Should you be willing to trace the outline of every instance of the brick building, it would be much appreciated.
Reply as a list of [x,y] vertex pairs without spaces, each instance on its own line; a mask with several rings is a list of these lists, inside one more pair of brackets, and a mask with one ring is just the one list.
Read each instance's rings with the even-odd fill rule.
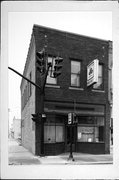
[[[37,70],[36,53],[42,50],[46,41],[45,37],[47,34],[47,48],[48,62],[51,62],[57,55],[63,58],[62,74],[56,78],[50,78],[50,68],[45,87],[44,108],[44,112],[46,115],[46,120],[42,126],[32,121],[32,117],[31,114],[42,112],[42,97],[40,93],[40,90],[23,79],[21,83],[21,101],[22,106],[21,110],[22,128],[22,144],[32,152],[37,155],[54,155],[69,151],[70,133],[70,129],[67,125],[68,119],[68,113],[75,112],[77,116],[78,123],[74,126],[72,131],[73,137],[73,151],[77,152],[96,153],[110,153],[110,95],[109,97],[110,90],[109,75],[110,77],[109,63],[112,61],[109,49],[110,45],[112,42],[80,35],[48,28],[42,26],[34,25],[33,28],[31,39],[24,71],[24,76],[28,78],[39,85],[42,83],[41,76]],[[87,86],[87,65],[95,59],[99,59],[98,83],[91,86]]]

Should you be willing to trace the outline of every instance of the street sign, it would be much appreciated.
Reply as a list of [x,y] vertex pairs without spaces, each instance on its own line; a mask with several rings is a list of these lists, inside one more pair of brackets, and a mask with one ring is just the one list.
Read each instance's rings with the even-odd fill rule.
[[87,67],[87,86],[89,86],[93,84],[98,82],[98,68],[99,60],[97,59],[93,60]]

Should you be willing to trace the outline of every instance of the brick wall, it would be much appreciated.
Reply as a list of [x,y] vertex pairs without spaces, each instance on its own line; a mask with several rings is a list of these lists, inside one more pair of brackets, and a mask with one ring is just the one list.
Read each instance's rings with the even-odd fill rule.
[[[34,26],[34,33],[36,40],[36,51],[37,51],[41,50],[44,44],[45,35],[47,35],[48,45],[48,49],[47,47],[48,54],[55,56],[59,55],[59,56],[63,57],[63,63],[62,74],[58,77],[57,81],[57,85],[61,87],[57,88],[47,87],[45,89],[45,101],[51,103],[51,107],[53,101],[56,104],[60,102],[68,103],[72,103],[75,99],[78,104],[82,103],[85,104],[104,105],[105,107],[105,146],[104,143],[102,149],[107,153],[109,153],[109,137],[110,115],[110,111],[108,103],[108,54],[109,42],[107,41],[97,39],[79,35],[51,29],[42,27],[40,26]],[[103,64],[104,72],[103,71],[104,83],[104,90],[102,91],[97,91],[92,89],[92,87],[87,87],[87,66],[92,60],[96,59],[97,58],[99,59],[99,63]],[[81,88],[77,89],[77,90],[71,87],[70,83],[71,75],[71,60],[76,60],[74,59],[82,61],[81,62]],[[36,97],[37,97],[36,102],[37,106],[40,106],[39,101],[40,98],[37,92]],[[36,82],[39,82],[39,79],[37,77]],[[47,109],[47,104],[46,107]]]
[[[34,123],[31,118],[32,118],[31,114],[35,113],[35,87],[32,85],[31,84],[32,93],[30,97],[28,99],[25,106],[21,111],[21,117],[23,122],[22,129],[22,145],[30,151],[35,154],[35,127]],[[28,54],[25,68],[24,72],[26,73],[24,74],[28,79],[29,77],[30,71],[32,74],[32,81],[35,82],[35,46],[34,39],[32,36],[32,38],[29,51]],[[21,96],[23,95],[25,88],[28,84],[28,82],[27,81],[23,79],[22,81],[21,88]]]
[[[45,95],[46,100],[67,101],[72,101],[72,99],[76,99],[79,102],[89,103],[93,103],[106,104],[108,96],[108,41],[105,41],[77,35],[74,34],[57,31],[51,29],[47,29],[40,27],[35,26],[37,27],[34,27],[34,32],[36,40],[36,48],[38,52],[41,48],[42,48],[45,34],[47,35],[48,43],[48,53],[52,55],[57,55],[59,52],[59,55],[63,57],[64,61],[63,62],[62,74],[58,77],[58,84],[61,88],[46,88],[46,97]],[[100,63],[103,63],[104,67],[104,88],[105,92],[100,92],[92,91],[92,87],[87,87],[86,77],[87,79],[87,71],[86,67],[92,60],[96,58],[96,57],[99,58]],[[71,67],[70,65],[71,59],[76,59],[81,61],[82,68],[81,75],[81,87],[85,90],[77,90],[69,89],[70,85],[70,79]]]

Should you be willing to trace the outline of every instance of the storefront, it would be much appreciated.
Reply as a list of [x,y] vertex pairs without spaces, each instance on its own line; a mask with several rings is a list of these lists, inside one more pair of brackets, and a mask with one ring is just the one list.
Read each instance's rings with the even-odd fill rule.
[[100,105],[94,105],[96,106],[91,105],[87,105],[87,106],[82,104],[82,108],[83,110],[77,108],[77,122],[72,128],[72,137],[71,136],[70,128],[68,125],[68,111],[54,110],[47,110],[47,119],[44,125],[44,140],[45,154],[52,155],[61,153],[65,152],[69,152],[69,146],[71,139],[72,138],[73,146],[73,150],[74,152],[95,153],[104,153],[105,149],[105,123],[104,110],[104,106]]
[[89,153],[104,153],[104,134],[105,136],[104,129],[104,117],[98,116],[90,117],[92,116],[80,116],[78,117],[77,134],[77,151]]

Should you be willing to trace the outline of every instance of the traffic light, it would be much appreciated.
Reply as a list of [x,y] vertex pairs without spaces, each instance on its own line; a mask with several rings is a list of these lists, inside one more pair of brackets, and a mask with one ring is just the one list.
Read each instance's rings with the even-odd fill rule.
[[38,114],[32,114],[32,120],[35,122],[39,120],[39,118]]
[[42,114],[42,118],[43,122],[46,122],[46,114]]
[[78,122],[77,115],[74,113],[68,113],[68,125],[76,124]]
[[78,120],[77,117],[78,116],[74,113],[73,112],[72,117],[73,121],[72,119],[74,125],[75,124],[76,124]]
[[41,121],[45,122],[46,120],[46,114],[41,114],[37,113],[35,114],[30,114],[32,115],[32,119],[34,122],[38,121],[36,122],[41,122]]
[[68,125],[71,125],[72,123],[72,113],[68,113]]
[[43,50],[39,52],[36,52],[37,61],[35,62],[37,62],[39,66],[37,68],[38,70],[42,75],[45,71],[45,58],[44,60],[45,55],[45,51]]
[[56,57],[55,60],[54,73],[53,72],[54,78],[58,77],[61,73],[60,69],[62,68],[62,64],[59,63],[62,63],[63,59],[62,57]]

